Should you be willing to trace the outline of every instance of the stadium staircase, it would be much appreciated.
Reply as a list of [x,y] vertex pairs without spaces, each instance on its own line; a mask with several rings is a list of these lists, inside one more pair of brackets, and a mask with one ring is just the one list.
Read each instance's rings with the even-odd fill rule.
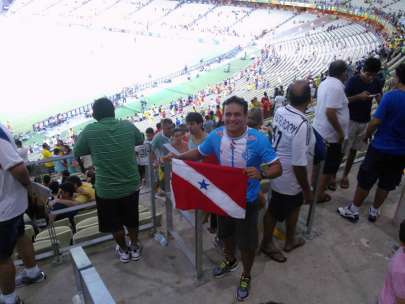
[[[129,16],[131,16],[136,13],[138,12],[145,7],[151,4],[154,0],[150,0],[144,3],[136,9],[130,13],[129,12]],[[122,0],[117,0],[120,1]]]
[[173,8],[167,11],[161,18],[162,19],[163,19],[173,12],[174,11],[181,7],[184,4],[188,2],[185,0],[182,1],[178,1],[178,4]]
[[[325,71],[327,64],[334,60],[334,56],[344,59],[351,58],[354,62],[366,55],[378,46],[379,40],[375,37],[369,37],[370,33],[364,33],[363,28],[354,23],[348,27],[340,27],[334,30],[327,32],[319,30],[308,36],[297,37],[290,40],[282,40],[275,43],[275,48],[280,59],[278,60],[274,58],[263,63],[262,68],[264,79],[269,80],[271,89],[280,85],[287,86],[296,79],[302,79],[310,75],[315,76]],[[261,88],[257,89],[253,88],[254,80],[251,76],[248,82],[245,78],[236,81],[235,87],[239,89],[232,93],[244,98],[249,101],[254,97],[261,97],[264,91],[270,91],[270,89]],[[339,47],[335,47],[338,40],[339,42]]]
[[209,14],[215,10],[218,6],[219,5],[214,5],[214,6],[202,14],[200,15],[190,23],[187,26],[187,28],[191,28],[193,26],[200,20],[204,18]]

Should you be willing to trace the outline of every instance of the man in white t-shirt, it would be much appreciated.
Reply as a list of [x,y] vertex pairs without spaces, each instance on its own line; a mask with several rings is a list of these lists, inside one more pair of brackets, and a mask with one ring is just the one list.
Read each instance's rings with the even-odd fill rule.
[[[25,234],[23,215],[28,206],[28,196],[27,189],[31,184],[28,172],[24,164],[23,160],[19,155],[12,136],[7,129],[0,124],[0,289],[2,293],[2,302],[6,304],[23,303],[16,295],[14,287],[22,285],[29,284],[41,281],[46,278],[45,274],[39,269],[34,260],[34,251],[32,242]],[[11,257],[16,246],[25,266],[24,271],[16,277],[16,270]]]
[[28,162],[28,155],[29,149],[25,147],[22,146],[22,142],[18,139],[14,141],[17,147],[17,151],[20,156],[24,161],[24,162]]
[[325,165],[323,170],[319,187],[320,194],[319,198],[319,202],[326,202],[332,199],[325,191],[331,180],[336,174],[339,168],[343,155],[343,141],[348,137],[349,115],[348,100],[345,94],[345,90],[344,83],[347,78],[347,65],[343,60],[338,60],[331,63],[328,72],[329,76],[321,83],[318,90],[317,101],[313,126],[327,144]]
[[278,108],[279,109],[281,107],[286,105],[286,98],[282,95],[277,95],[274,99],[274,109],[273,113],[275,114]]
[[288,99],[290,104],[277,110],[273,120],[273,147],[279,157],[283,170],[282,176],[276,178],[271,182],[272,194],[271,200],[267,211],[264,218],[264,234],[261,247],[261,251],[274,260],[278,262],[285,262],[286,258],[276,246],[273,242],[273,231],[277,222],[286,220],[286,228],[287,236],[284,251],[289,252],[305,244],[305,240],[295,237],[296,225],[301,205],[305,202],[310,203],[313,199],[308,174],[314,157],[315,137],[313,130],[309,122],[304,113],[311,100],[311,93],[309,85],[306,81],[300,80],[292,84],[288,91]]

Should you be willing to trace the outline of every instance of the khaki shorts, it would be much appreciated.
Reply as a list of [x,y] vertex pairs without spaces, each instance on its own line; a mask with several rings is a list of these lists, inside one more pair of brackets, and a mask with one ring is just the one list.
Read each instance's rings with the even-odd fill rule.
[[361,151],[365,151],[368,145],[364,142],[364,138],[366,134],[367,127],[368,123],[361,123],[353,121],[350,120],[349,126],[349,130],[348,139],[345,143],[344,151],[347,153],[351,150]]

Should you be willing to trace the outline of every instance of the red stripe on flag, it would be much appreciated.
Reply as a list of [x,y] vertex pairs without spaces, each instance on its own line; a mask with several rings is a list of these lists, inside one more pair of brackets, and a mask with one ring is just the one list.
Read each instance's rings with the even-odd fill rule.
[[176,208],[184,210],[192,210],[196,209],[201,210],[223,216],[229,216],[224,211],[215,204],[198,189],[193,186],[187,181],[173,173],[171,182],[172,184],[172,189],[176,202]]
[[224,192],[228,194],[238,205],[245,209],[246,207],[246,197],[248,182],[248,178],[243,169],[239,168],[230,167],[217,165],[213,164],[189,161],[184,161],[189,165],[212,182],[220,189]]

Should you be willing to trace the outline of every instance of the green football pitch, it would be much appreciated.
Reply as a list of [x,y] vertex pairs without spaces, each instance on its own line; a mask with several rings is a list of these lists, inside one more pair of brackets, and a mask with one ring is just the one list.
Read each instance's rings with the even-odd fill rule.
[[[150,95],[145,97],[148,105],[155,105],[157,106],[169,104],[171,101],[194,94],[207,87],[221,82],[225,79],[230,77],[244,69],[251,63],[250,59],[243,60],[241,59],[236,59],[231,62],[230,68],[230,72],[225,72],[226,65],[220,66],[210,71],[203,73],[197,78],[160,90]],[[125,105],[116,109],[116,118],[125,118],[132,115],[136,112],[140,111],[141,107],[139,102],[130,102]],[[16,125],[14,132],[19,132],[30,130],[33,123],[39,120],[33,120],[33,118],[25,118],[18,121],[13,121],[13,125]],[[34,133],[25,143],[25,145],[40,144],[45,140],[45,136],[42,134]],[[77,102],[68,104],[75,107],[88,104],[88,100],[84,102]],[[88,122],[87,122],[75,127],[75,132],[80,132]],[[44,118],[55,114],[44,110],[42,117]]]

